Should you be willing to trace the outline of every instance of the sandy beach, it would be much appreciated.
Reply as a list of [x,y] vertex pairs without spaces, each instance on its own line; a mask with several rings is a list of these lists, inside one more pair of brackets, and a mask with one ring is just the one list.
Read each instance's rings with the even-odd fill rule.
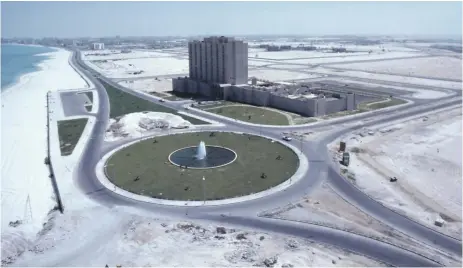
[[46,119],[47,115],[46,104],[46,95],[48,91],[55,91],[61,89],[82,88],[86,87],[86,83],[74,70],[68,63],[71,52],[61,49],[54,52],[42,54],[50,58],[39,64],[39,71],[26,74],[20,77],[19,82],[2,91],[2,119],[1,123],[2,163],[1,167],[2,199],[2,235],[12,228],[6,228],[11,221],[22,220],[29,231],[35,232],[39,230],[50,209],[54,207],[53,195],[47,167],[43,162],[46,155],[46,140],[47,136]]

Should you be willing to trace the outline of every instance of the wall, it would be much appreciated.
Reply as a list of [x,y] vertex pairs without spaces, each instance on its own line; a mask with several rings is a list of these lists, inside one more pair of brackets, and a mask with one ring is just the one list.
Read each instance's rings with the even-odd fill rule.
[[284,96],[280,96],[272,94],[270,104],[269,106],[272,107],[287,111],[296,113],[307,116],[313,116],[313,103],[315,102],[310,102],[310,100],[305,100],[291,99]]
[[183,78],[173,78],[173,91],[186,92],[193,94],[197,94],[213,98],[220,98],[226,100],[259,106],[267,106],[307,116],[321,116],[345,110],[351,110],[355,109],[355,94],[348,94],[345,98],[337,99],[313,98],[315,99],[291,99],[284,96],[276,95],[269,91],[258,90],[251,87],[229,86],[224,87],[214,86],[201,82]]
[[50,150],[50,123],[53,122],[56,124],[58,123],[50,120],[49,115],[51,111],[50,112],[49,104],[50,100],[49,99],[50,91],[48,91],[46,96],[47,100],[47,151],[48,163],[49,173],[50,173],[49,177],[51,180],[57,204],[58,210],[59,208],[60,213],[63,213],[64,209],[61,198],[59,190],[54,171],[52,161]]
[[333,100],[330,100],[326,101],[325,108],[325,114],[329,114],[334,113],[341,111],[346,110],[346,99],[337,99]]
[[325,98],[319,98],[321,99],[314,100],[314,109],[313,116],[323,116],[327,114],[326,108],[326,104],[327,102]]
[[355,95],[352,93],[348,93],[346,97],[346,110],[349,110],[350,111],[355,109]]

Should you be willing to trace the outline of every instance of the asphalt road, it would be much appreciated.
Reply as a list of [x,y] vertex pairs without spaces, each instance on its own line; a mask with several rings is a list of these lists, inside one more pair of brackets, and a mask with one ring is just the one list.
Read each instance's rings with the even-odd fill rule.
[[66,116],[70,116],[89,115],[90,113],[86,110],[85,106],[86,102],[91,103],[89,99],[85,94],[81,94],[76,92],[63,92],[59,94],[61,99],[64,115]]
[[[392,211],[373,200],[357,189],[340,176],[329,160],[326,144],[340,135],[362,127],[383,122],[405,116],[399,113],[423,103],[416,103],[410,106],[384,112],[378,111],[368,115],[360,115],[354,118],[347,118],[341,122],[324,122],[312,127],[302,126],[288,127],[284,130],[297,130],[312,131],[328,126],[339,125],[356,122],[379,115],[386,115],[390,117],[371,121],[346,128],[331,134],[316,142],[303,142],[303,152],[309,160],[309,171],[305,178],[286,190],[266,197],[246,202],[221,206],[205,206],[189,208],[166,206],[144,203],[127,198],[103,187],[96,178],[95,169],[97,163],[110,148],[104,145],[103,139],[109,117],[109,102],[107,94],[102,86],[92,75],[100,76],[95,71],[87,71],[75,52],[73,59],[78,70],[94,84],[99,95],[100,105],[96,116],[97,121],[92,131],[75,174],[79,187],[86,193],[88,197],[108,206],[120,205],[131,206],[171,216],[214,221],[218,223],[233,223],[249,228],[292,235],[343,247],[396,266],[434,266],[439,265],[418,255],[382,242],[328,228],[310,225],[295,226],[291,223],[286,221],[271,221],[261,218],[256,218],[257,213],[268,208],[277,207],[297,200],[325,179],[335,187],[336,191],[348,201],[377,219],[423,242],[446,250],[461,256],[461,241],[445,236]],[[189,110],[188,112],[194,114],[226,124],[225,130],[253,133],[260,133],[276,139],[281,139],[282,128],[244,125],[231,119],[223,119],[212,115]],[[158,101],[155,97],[142,94],[120,86],[106,78],[100,77],[105,81],[127,92],[152,101]],[[174,102],[159,103],[171,108],[180,110],[182,105]],[[436,107],[429,107],[420,111],[408,112],[407,115],[417,114],[436,109]],[[457,99],[451,103],[461,103],[461,99]],[[225,218],[219,215],[227,212]],[[441,107],[446,107],[450,104],[442,104]]]

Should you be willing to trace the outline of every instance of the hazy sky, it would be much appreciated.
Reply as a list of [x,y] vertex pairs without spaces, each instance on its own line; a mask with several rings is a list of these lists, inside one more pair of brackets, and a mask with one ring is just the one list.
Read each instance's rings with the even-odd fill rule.
[[233,35],[260,34],[300,34],[304,35],[341,34],[410,35],[462,35],[462,2],[456,2],[1,2],[1,37],[67,37],[138,36],[197,35],[210,34]]

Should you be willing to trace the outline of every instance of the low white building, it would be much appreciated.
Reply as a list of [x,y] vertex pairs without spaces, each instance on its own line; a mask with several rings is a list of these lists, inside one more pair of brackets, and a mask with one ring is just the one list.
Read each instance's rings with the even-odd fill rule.
[[104,50],[104,43],[93,43],[92,45],[92,49],[95,50]]

